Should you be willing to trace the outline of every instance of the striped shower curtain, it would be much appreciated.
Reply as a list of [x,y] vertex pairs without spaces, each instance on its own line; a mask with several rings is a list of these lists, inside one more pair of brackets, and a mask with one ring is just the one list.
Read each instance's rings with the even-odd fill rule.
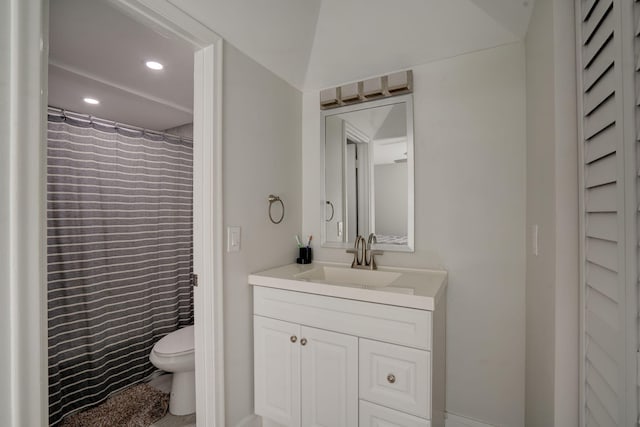
[[93,120],[77,120],[50,113],[48,124],[48,245],[48,348],[50,425],[57,425],[66,414],[98,404],[114,392],[146,379],[155,369],[147,358],[155,342],[169,332],[193,322],[192,288],[190,284],[192,269],[192,141],[102,125]]

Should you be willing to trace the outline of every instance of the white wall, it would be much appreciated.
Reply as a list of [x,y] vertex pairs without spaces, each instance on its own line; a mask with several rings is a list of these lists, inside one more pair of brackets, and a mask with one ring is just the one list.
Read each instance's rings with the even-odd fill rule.
[[[416,251],[412,254],[387,252],[379,258],[379,264],[418,267],[443,267],[449,271],[447,334],[447,411],[498,425],[519,426],[524,424],[525,280],[525,97],[524,46],[519,42],[413,68],[414,76]],[[303,94],[303,233],[318,235],[320,226],[319,189],[320,118],[317,92]],[[350,257],[341,250],[315,247],[316,259],[348,262]]]
[[[223,92],[223,157],[224,225],[242,226],[241,252],[224,254],[225,389],[226,425],[235,426],[239,421],[253,413],[253,368],[252,291],[246,280],[249,273],[295,261],[297,247],[293,236],[301,230],[301,149],[300,145],[301,93],[229,44],[224,46]],[[282,223],[276,226],[269,221],[267,196],[272,193],[279,195],[285,203],[286,215]]]
[[408,227],[408,221],[407,204],[408,200],[407,181],[408,168],[406,163],[391,163],[389,164],[380,164],[374,166],[375,218],[375,228],[376,234],[402,236],[406,235]]
[[[526,297],[527,311],[526,334],[526,425],[531,426],[578,426],[578,233],[577,132],[575,78],[575,44],[573,2],[558,0],[536,0],[526,40],[527,84],[527,226],[529,231],[527,239],[527,274]],[[538,225],[539,255],[533,254],[533,226]]]
[[[555,122],[553,92],[553,76],[553,36],[552,1],[541,0],[536,2],[526,40],[527,83],[527,224],[529,232],[527,236],[527,282],[526,295],[527,313],[526,336],[526,412],[527,426],[553,426],[554,388],[554,346],[555,299],[554,294],[556,249],[553,240],[555,233],[555,212],[554,189],[555,177],[554,158],[554,126]],[[539,228],[539,256],[532,255],[532,224],[537,224]]]

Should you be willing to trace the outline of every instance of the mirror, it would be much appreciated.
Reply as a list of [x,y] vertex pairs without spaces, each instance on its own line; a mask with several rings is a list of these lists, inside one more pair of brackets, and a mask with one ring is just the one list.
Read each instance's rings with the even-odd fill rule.
[[413,143],[413,125],[412,96],[410,94],[321,111],[321,135],[324,178],[324,198],[321,202],[322,216],[322,246],[327,247],[345,248],[353,246],[357,234],[366,237],[373,232],[378,242],[373,246],[383,250],[412,252],[414,238]]

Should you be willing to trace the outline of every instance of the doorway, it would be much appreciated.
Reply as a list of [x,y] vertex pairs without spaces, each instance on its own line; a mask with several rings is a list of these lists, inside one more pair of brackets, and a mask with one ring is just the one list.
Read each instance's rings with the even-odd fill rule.
[[[149,415],[149,404],[136,405],[128,398],[129,410],[107,411],[90,410],[123,392],[150,396],[151,403],[161,401],[176,381],[170,364],[149,361],[153,347],[162,337],[193,324],[193,288],[191,284],[193,247],[192,218],[193,80],[194,46],[177,38],[161,34],[123,13],[107,1],[57,0],[50,3],[49,32],[47,146],[47,297],[49,425],[56,425],[69,417],[83,418],[82,423],[124,424],[120,417],[141,412],[151,421],[163,415],[162,404],[154,405],[158,409]],[[195,424],[194,372],[191,368],[190,385],[181,388],[191,396],[176,408],[180,393],[170,399],[170,418],[180,425]],[[183,356],[193,364],[193,344],[189,344],[190,356]],[[159,378],[161,368],[170,374]],[[103,422],[86,420],[92,415]]]
[[143,24],[164,33],[180,38],[194,46],[194,133],[193,196],[194,272],[198,278],[194,294],[196,386],[196,409],[198,427],[211,426],[224,427],[223,324],[222,301],[222,198],[221,119],[222,39],[211,30],[166,0],[149,2],[144,0],[113,0],[114,4]]
[[[3,128],[3,135],[7,135],[11,156],[2,175],[10,178],[0,191],[4,199],[11,199],[8,221],[2,224],[0,231],[11,256],[0,267],[6,285],[3,291],[3,323],[2,336],[10,344],[0,353],[10,379],[2,386],[3,395],[10,396],[2,405],[2,417],[7,420],[6,425],[45,425],[47,417],[46,362],[46,243],[45,211],[46,179],[45,158],[46,90],[47,68],[48,2],[39,0],[11,0],[0,7],[8,28],[6,57],[11,59],[11,68],[2,66],[0,73],[9,101],[2,111],[7,113],[9,126]],[[221,215],[220,100],[222,45],[220,37],[168,1],[112,0],[113,4],[140,22],[166,34],[172,34],[195,46],[194,65],[194,172],[194,268],[199,277],[199,285],[194,291],[194,311],[196,326],[195,337],[196,353],[198,426],[224,426],[224,413],[222,331],[222,298]]]

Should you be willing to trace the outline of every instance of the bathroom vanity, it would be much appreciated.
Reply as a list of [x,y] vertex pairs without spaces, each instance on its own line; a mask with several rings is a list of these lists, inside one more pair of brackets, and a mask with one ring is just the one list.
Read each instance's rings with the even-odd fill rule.
[[347,427],[392,426],[415,427],[444,426],[445,390],[445,338],[447,273],[443,271],[384,268],[375,271],[350,269],[347,265],[315,263],[308,265],[293,264],[249,275],[249,283],[254,286],[254,328],[255,412],[265,420],[264,425],[296,427],[305,426]]

